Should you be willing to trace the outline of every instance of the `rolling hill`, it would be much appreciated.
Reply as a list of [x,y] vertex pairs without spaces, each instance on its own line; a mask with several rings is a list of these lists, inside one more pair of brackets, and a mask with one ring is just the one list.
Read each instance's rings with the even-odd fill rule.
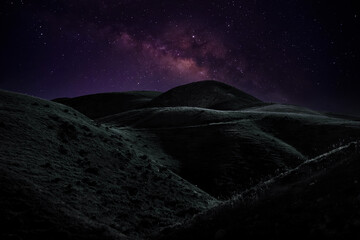
[[357,118],[318,112],[297,106],[265,103],[239,90],[225,84],[213,81],[203,81],[180,86],[163,93],[146,92],[107,93],[50,101],[0,90],[0,191],[1,239],[149,239],[237,239],[241,237],[287,237],[294,233],[303,237],[335,237],[358,234],[359,211],[358,186],[360,123]]
[[151,239],[155,240],[166,239],[250,239],[259,238],[282,239],[288,238],[303,239],[327,239],[356,238],[360,237],[359,223],[360,215],[360,191],[359,187],[360,155],[360,142],[352,142],[327,153],[307,161],[297,167],[268,180],[260,183],[223,203],[198,215],[181,225],[177,225],[163,229],[161,233],[154,235]]
[[[142,136],[130,131],[123,131],[96,123],[75,110],[64,105],[28,96],[4,91],[0,91],[0,191],[1,239],[15,238],[26,239],[129,239],[137,239],[158,228],[175,223],[191,216],[218,202],[216,199],[178,176],[161,164],[162,159],[170,158],[153,142],[146,142],[147,147],[142,146]],[[148,148],[158,149],[149,154]]]

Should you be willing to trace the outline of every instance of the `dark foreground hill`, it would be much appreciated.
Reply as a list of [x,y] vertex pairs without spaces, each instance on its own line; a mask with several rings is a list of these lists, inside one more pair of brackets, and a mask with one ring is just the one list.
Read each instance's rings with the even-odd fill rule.
[[[62,104],[0,90],[0,227],[0,239],[146,239],[150,237],[157,239],[235,239],[260,236],[283,237],[295,232],[297,236],[332,236],[358,234],[360,189],[358,185],[359,158],[360,122],[355,118],[347,118],[336,115],[324,114],[296,106],[264,103],[232,87],[211,80],[179,87],[157,96],[140,93],[118,93],[79,97],[77,110]],[[118,104],[111,105],[113,96]]]
[[186,223],[167,228],[152,238],[157,240],[164,239],[256,239],[264,238],[269,239],[358,239],[360,235],[360,178],[359,174],[360,168],[360,142],[355,142],[334,150],[328,153],[308,161],[293,169],[267,181],[259,184],[228,201],[198,215]]
[[98,124],[71,108],[64,105],[10,92],[0,91],[0,224],[1,228],[0,239],[128,239],[141,238],[152,231],[188,218],[218,202],[216,199],[178,176],[161,164],[162,159],[170,158],[153,142],[147,142],[147,147],[143,146],[143,136],[133,131],[123,131]]

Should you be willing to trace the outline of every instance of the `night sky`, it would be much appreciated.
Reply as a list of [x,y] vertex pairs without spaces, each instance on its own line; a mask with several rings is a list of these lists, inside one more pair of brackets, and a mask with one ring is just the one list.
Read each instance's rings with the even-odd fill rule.
[[1,52],[1,67],[0,88],[32,95],[47,99],[78,96],[92,93],[137,90],[150,90],[165,91],[175,86],[201,80],[212,79],[228,83],[265,101],[293,104],[309,107],[314,109],[360,115],[360,85],[359,81],[360,57],[360,11],[355,6],[356,1],[325,1],[287,0],[203,1],[87,0],[39,1],[21,0],[5,1],[0,2],[1,34],[0,46]]

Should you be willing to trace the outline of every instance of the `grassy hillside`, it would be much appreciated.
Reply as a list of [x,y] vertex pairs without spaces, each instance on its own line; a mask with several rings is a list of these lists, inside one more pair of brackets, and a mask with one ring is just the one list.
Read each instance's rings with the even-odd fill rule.
[[359,221],[360,217],[360,203],[359,199],[360,193],[359,183],[360,159],[360,142],[345,145],[319,157],[310,160],[293,169],[275,177],[235,196],[230,200],[198,215],[186,223],[165,229],[151,239],[237,239],[268,238],[272,239],[295,238],[315,238],[326,239],[353,238],[360,237]]
[[247,108],[235,111],[225,111],[193,107],[164,107],[140,109],[114,115],[99,119],[100,122],[122,129],[129,127],[143,133],[150,133],[157,136],[160,140],[162,149],[174,159],[180,167],[177,171],[180,175],[214,196],[224,199],[257,183],[296,166],[308,159],[328,151],[339,145],[358,139],[360,135],[360,122],[331,117],[303,108],[287,105],[274,104],[263,106]]
[[74,239],[122,239],[126,237],[139,238],[159,228],[182,220],[215,204],[217,200],[172,172],[160,163],[170,157],[157,146],[155,141],[147,142],[146,138],[130,130],[124,131],[98,124],[71,108],[64,105],[10,92],[0,91],[0,167],[1,183],[0,204],[1,226],[5,227],[1,234],[3,240],[12,237],[23,239]]

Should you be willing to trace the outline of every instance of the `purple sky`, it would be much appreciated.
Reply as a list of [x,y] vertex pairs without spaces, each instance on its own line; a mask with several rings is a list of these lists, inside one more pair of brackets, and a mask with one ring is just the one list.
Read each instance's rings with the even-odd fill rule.
[[359,72],[359,49],[360,35],[359,12],[354,3],[333,4],[328,1],[275,0],[271,1],[250,0],[240,1],[138,1],[93,0],[33,1],[1,1],[0,12],[2,29],[1,48],[1,69],[0,88],[51,99],[59,97],[70,97],[101,92],[139,90],[150,90],[165,91],[175,86],[201,80],[212,79],[228,83],[265,101],[295,104],[321,110],[340,112],[360,115]]

